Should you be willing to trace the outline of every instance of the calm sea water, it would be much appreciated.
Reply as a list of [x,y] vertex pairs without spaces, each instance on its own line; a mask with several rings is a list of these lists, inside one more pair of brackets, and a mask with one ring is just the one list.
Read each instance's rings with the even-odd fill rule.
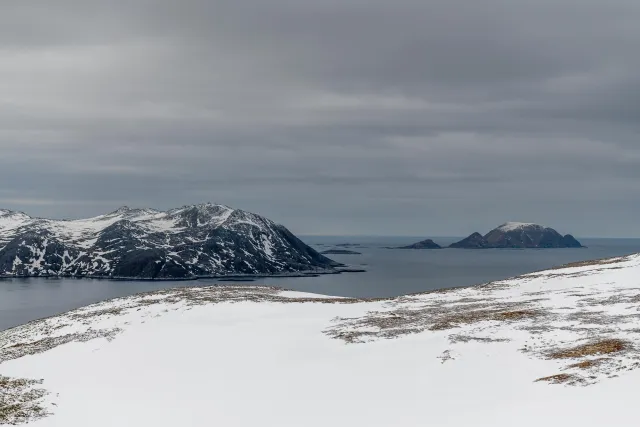
[[[587,248],[577,249],[506,250],[397,250],[384,248],[416,242],[421,238],[401,237],[321,237],[309,236],[302,239],[318,250],[332,249],[335,245],[348,243],[356,245],[345,249],[357,251],[362,255],[330,255],[337,261],[365,269],[367,273],[348,273],[305,278],[275,278],[261,279],[251,283],[278,286],[301,291],[341,296],[360,297],[387,297],[442,288],[472,285],[501,279],[577,261],[630,254],[640,252],[640,239],[582,239]],[[171,282],[134,282],[81,279],[44,279],[32,278],[0,280],[0,330],[19,325],[35,319],[46,317],[99,301],[146,291],[179,286],[194,286],[221,283],[215,280]],[[436,241],[443,245],[459,240],[456,238],[441,238]]]

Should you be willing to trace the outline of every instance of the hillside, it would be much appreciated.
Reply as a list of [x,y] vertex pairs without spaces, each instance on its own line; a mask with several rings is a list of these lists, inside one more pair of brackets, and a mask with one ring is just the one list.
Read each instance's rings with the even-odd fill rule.
[[581,263],[475,287],[438,291],[381,300],[335,298],[257,287],[220,287],[175,289],[111,300],[0,333],[0,390],[6,403],[5,422],[32,420],[34,426],[201,426],[218,425],[339,426],[478,426],[509,427],[633,425],[637,417],[634,392],[640,379],[640,317],[638,313],[640,256]]

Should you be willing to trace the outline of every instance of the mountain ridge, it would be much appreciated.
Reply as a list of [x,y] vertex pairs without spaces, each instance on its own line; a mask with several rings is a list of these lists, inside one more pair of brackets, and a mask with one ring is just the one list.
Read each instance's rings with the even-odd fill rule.
[[50,276],[142,279],[189,279],[202,277],[261,276],[303,274],[309,272],[334,272],[340,264],[320,254],[305,244],[285,227],[259,215],[220,204],[204,203],[162,211],[146,208],[132,208],[123,206],[114,211],[90,218],[57,220],[32,217],[21,212],[0,210],[0,277]]

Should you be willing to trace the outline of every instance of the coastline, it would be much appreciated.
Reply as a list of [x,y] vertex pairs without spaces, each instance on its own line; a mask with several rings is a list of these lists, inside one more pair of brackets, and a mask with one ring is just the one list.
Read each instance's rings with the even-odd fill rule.
[[273,274],[243,274],[221,275],[208,275],[184,277],[160,278],[128,277],[101,276],[89,275],[38,275],[10,276],[4,275],[0,276],[0,280],[23,279],[33,278],[54,279],[60,279],[64,278],[75,279],[109,280],[112,281],[148,281],[152,282],[177,281],[188,281],[212,279],[220,279],[229,280],[240,279],[281,278],[293,278],[316,277],[323,275],[334,275],[346,273],[358,273],[368,271],[364,269],[354,268],[345,265],[344,268],[329,269],[321,270],[309,270],[297,272]]

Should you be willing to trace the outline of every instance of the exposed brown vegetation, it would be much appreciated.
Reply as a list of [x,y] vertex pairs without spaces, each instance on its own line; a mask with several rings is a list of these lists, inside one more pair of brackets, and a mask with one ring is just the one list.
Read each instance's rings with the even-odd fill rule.
[[606,258],[595,260],[581,261],[577,262],[569,263],[552,268],[553,269],[560,269],[581,267],[601,265],[606,265],[620,263],[626,261],[628,257],[613,257],[611,258]]
[[580,304],[590,306],[602,306],[618,304],[636,304],[640,302],[640,293],[634,293],[632,294],[622,294],[614,295],[604,298],[597,298],[593,297],[580,300]]
[[535,317],[538,313],[532,310],[518,310],[514,311],[511,311],[498,313],[494,318],[496,320],[517,320],[525,318]]
[[479,342],[485,343],[508,342],[511,340],[506,338],[477,337],[468,335],[453,334],[449,336],[449,342],[453,344],[458,343]]
[[536,317],[542,313],[532,310],[524,310],[502,311],[489,309],[487,310],[477,310],[465,312],[457,312],[447,316],[443,316],[439,321],[430,327],[431,330],[440,330],[451,329],[462,325],[485,321],[514,321]]
[[602,326],[619,324],[633,322],[637,322],[640,318],[640,314],[637,313],[625,315],[610,315],[603,311],[579,311],[568,314],[565,318],[569,321],[575,321],[579,322],[583,325],[600,325]]
[[0,349],[0,363],[22,357],[26,355],[32,355],[44,352],[61,345],[72,342],[84,342],[99,338],[113,339],[114,335],[122,331],[118,328],[106,330],[92,330],[82,333],[66,334],[61,336],[49,337],[26,343],[17,343]]
[[540,378],[535,381],[536,382],[547,382],[555,384],[560,384],[565,383],[575,378],[573,377],[575,376],[568,374],[557,374],[559,375],[555,375],[547,377]]
[[588,360],[574,364],[568,366],[567,369],[575,368],[580,369],[588,369],[594,367],[595,367],[608,360],[609,359],[603,358],[599,358],[601,359]]
[[550,354],[549,357],[553,359],[560,359],[577,358],[597,355],[618,353],[629,348],[629,343],[618,339],[608,339],[590,343],[575,347],[555,352]]
[[29,422],[49,415],[43,406],[41,406],[41,399],[48,393],[44,390],[33,387],[43,382],[23,379],[16,379],[0,376],[0,424],[9,424],[14,425]]
[[487,299],[477,299],[467,304],[459,304],[459,300],[448,302],[432,301],[419,307],[411,308],[401,308],[390,311],[380,311],[370,312],[361,317],[353,318],[340,318],[334,319],[338,324],[324,332],[333,337],[344,340],[348,343],[364,342],[374,338],[393,338],[403,335],[422,332],[427,330],[438,331],[453,329],[482,322],[496,321],[501,322],[514,322],[542,317],[548,314],[543,310],[531,308],[532,303],[526,301],[515,303],[503,302]]

